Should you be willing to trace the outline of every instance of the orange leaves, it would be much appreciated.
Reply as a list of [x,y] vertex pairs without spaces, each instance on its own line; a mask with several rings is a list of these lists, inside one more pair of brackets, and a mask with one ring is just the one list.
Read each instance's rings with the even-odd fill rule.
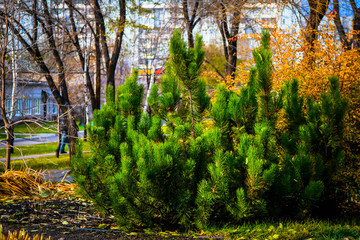
[[229,42],[233,42],[238,40],[239,38],[239,36],[237,35],[234,36],[228,39]]
[[[283,83],[294,78],[298,79],[301,85],[300,90],[303,95],[310,95],[317,97],[319,93],[326,90],[328,85],[328,76],[336,74],[339,78],[342,94],[348,98],[352,103],[359,96],[360,76],[360,55],[357,50],[344,51],[340,41],[335,40],[336,36],[336,31],[334,25],[330,23],[319,32],[319,40],[315,41],[311,49],[304,37],[308,34],[304,31],[295,32],[293,28],[287,31],[273,31],[271,37],[271,46],[273,54],[273,85],[276,90],[280,89]],[[242,84],[246,83],[248,79],[248,70],[253,64],[253,60],[240,63],[238,66],[237,76],[235,81]],[[254,38],[256,36],[249,36]]]

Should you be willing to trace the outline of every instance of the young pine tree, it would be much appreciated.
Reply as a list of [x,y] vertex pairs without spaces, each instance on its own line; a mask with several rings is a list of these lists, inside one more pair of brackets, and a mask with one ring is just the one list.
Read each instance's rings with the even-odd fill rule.
[[[178,76],[171,73],[179,66],[173,65],[166,72],[166,76],[162,79],[161,94],[155,86],[151,91],[150,104],[154,112],[152,116],[142,115],[141,106],[143,91],[143,87],[137,84],[137,72],[135,71],[117,91],[116,99],[109,98],[106,105],[100,110],[94,113],[94,120],[89,127],[89,140],[92,152],[90,157],[86,160],[79,151],[73,165],[74,175],[79,185],[80,191],[84,196],[92,200],[98,208],[115,215],[117,219],[123,226],[154,227],[168,229],[174,229],[180,226],[189,228],[192,224],[198,183],[203,179],[210,156],[207,151],[207,138],[204,134],[201,124],[196,122],[192,129],[191,119],[198,117],[209,103],[204,84],[199,80],[197,75],[191,75],[192,83],[183,88],[183,94],[188,92],[190,85],[193,96],[194,115],[188,114],[182,117],[185,121],[179,120],[178,104],[180,100],[180,81]],[[166,137],[162,130],[162,120],[175,122],[173,129]],[[201,55],[201,39],[197,41],[197,49],[183,50],[187,52],[188,56]],[[175,34],[171,41],[174,46],[184,41]],[[184,68],[190,74],[192,70]],[[196,66],[201,67],[201,60]],[[193,64],[189,63],[188,67],[191,68]],[[193,59],[201,59],[200,56]],[[192,131],[194,137],[190,137]]]
[[[210,140],[209,149],[214,149],[214,162],[208,165],[209,178],[201,182],[197,199],[198,211],[197,225],[202,228],[215,219],[222,219],[226,216],[236,221],[249,217],[257,217],[265,215],[267,211],[266,193],[273,183],[278,170],[277,165],[276,142],[273,125],[279,106],[280,98],[271,92],[271,52],[269,48],[269,33],[263,33],[261,48],[253,52],[257,67],[251,70],[250,79],[247,87],[243,87],[240,94],[229,91],[223,86],[218,87],[212,111],[215,127],[212,131]],[[211,144],[216,144],[213,148]]]
[[173,35],[170,41],[170,60],[171,68],[174,72],[175,75],[184,88],[184,94],[189,96],[190,113],[191,119],[192,137],[195,138],[195,131],[196,117],[200,114],[206,109],[209,104],[210,100],[206,92],[206,87],[205,81],[200,78],[201,68],[204,60],[205,52],[202,48],[202,38],[198,35],[195,40],[195,48],[187,48],[186,43],[181,37],[181,30],[175,30]]

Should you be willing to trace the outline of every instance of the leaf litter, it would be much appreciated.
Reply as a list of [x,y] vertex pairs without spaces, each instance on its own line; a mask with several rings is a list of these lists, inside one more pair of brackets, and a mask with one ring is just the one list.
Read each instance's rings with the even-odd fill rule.
[[[128,232],[122,232],[111,216],[102,216],[96,211],[91,202],[86,201],[75,193],[76,183],[71,183],[61,182],[55,183],[44,180],[45,171],[35,171],[28,169],[21,171],[10,170],[0,175],[0,226],[2,226],[3,233],[25,230],[29,236],[38,234],[42,234],[47,239],[50,235],[52,239],[69,239],[73,240],[82,239],[99,239],[158,239],[160,236],[152,234]],[[189,237],[169,234],[165,239],[193,239]]]

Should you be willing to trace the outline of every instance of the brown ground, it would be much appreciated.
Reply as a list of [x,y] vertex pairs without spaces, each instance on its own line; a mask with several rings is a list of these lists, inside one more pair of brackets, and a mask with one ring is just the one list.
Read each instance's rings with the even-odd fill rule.
[[0,223],[3,227],[3,233],[7,234],[9,230],[13,231],[23,229],[27,231],[32,236],[38,234],[42,234],[46,237],[50,236],[56,240],[63,240],[67,239],[74,240],[80,240],[123,239],[193,239],[192,237],[168,235],[150,235],[143,233],[136,233],[124,232],[111,229],[115,226],[113,219],[101,217],[93,208],[92,204],[79,199],[57,199],[43,200],[39,199],[35,200],[27,199],[26,201],[22,200],[13,200],[9,198],[0,202]]

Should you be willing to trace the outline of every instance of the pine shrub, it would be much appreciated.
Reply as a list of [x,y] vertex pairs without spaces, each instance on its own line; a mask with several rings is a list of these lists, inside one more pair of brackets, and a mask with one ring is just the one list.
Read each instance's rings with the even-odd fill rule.
[[[246,219],[257,219],[268,216],[280,216],[300,217],[313,212],[336,197],[334,182],[344,157],[342,146],[347,100],[342,98],[336,77],[330,77],[330,91],[321,95],[320,101],[316,102],[310,98],[305,99],[299,95],[299,83],[295,80],[289,81],[278,93],[272,90],[271,52],[269,48],[270,33],[264,32],[261,46],[254,51],[255,67],[251,69],[249,82],[237,92],[228,90],[220,83],[212,105],[206,91],[206,86],[200,75],[204,55],[201,38],[197,36],[195,48],[188,48],[179,31],[175,31],[170,44],[170,59],[166,66],[166,72],[159,85],[153,85],[148,101],[152,114],[141,113],[143,87],[137,84],[137,70],[117,90],[116,99],[107,99],[106,105],[94,113],[94,119],[88,127],[89,140],[91,144],[91,156],[85,159],[79,150],[76,155],[76,161],[72,161],[73,172],[81,193],[92,201],[102,211],[114,215],[122,226],[151,227],[166,229],[205,227],[210,224],[236,223]],[[215,122],[212,128],[206,128],[202,122],[206,114]],[[281,117],[285,124],[282,132],[276,131],[276,124]],[[165,135],[163,124],[168,128]]]

